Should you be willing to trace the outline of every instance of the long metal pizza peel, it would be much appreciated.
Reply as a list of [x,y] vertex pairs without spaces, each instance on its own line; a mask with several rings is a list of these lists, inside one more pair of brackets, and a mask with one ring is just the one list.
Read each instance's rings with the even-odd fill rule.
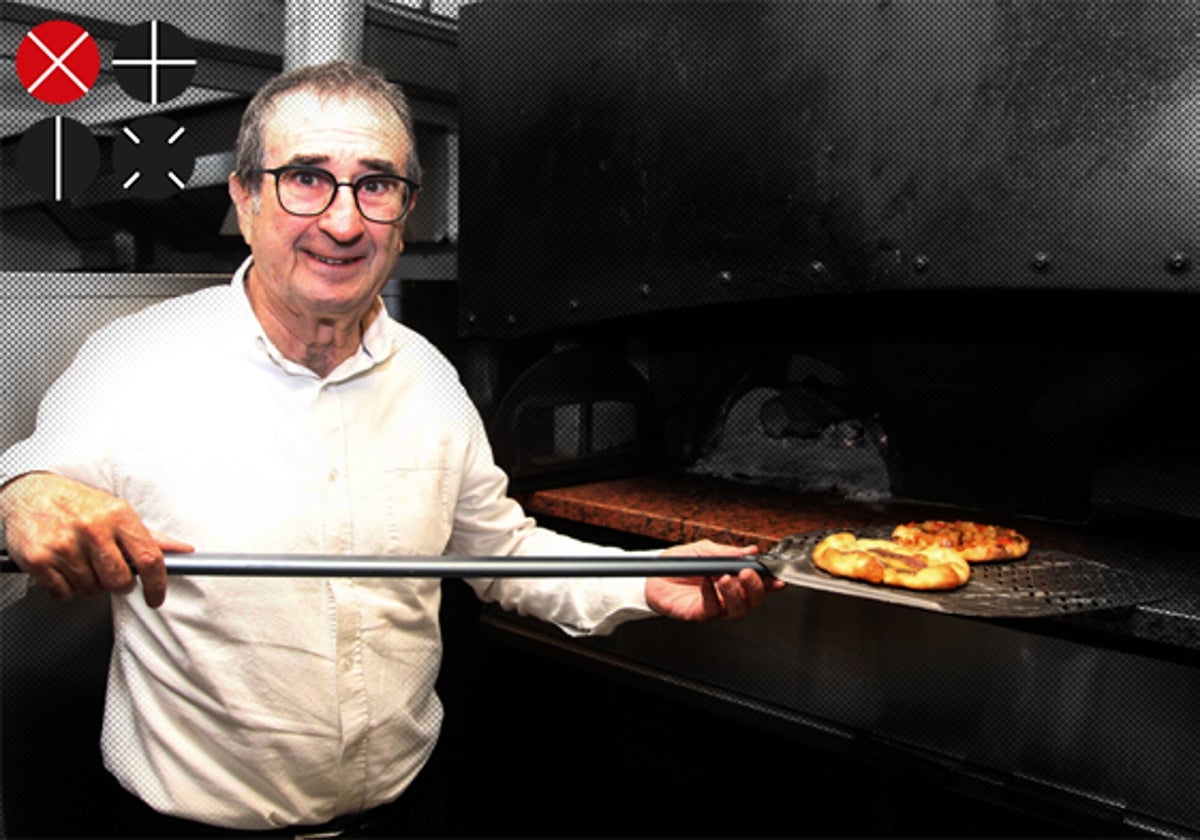
[[[168,575],[275,577],[418,577],[437,578],[476,577],[604,577],[682,576],[735,574],[748,566],[764,574],[767,570],[757,557],[657,557],[634,554],[610,556],[540,556],[532,557],[451,555],[431,556],[400,556],[210,553],[166,553],[165,560]],[[0,573],[22,571],[7,554],[0,552]]]
[[[765,553],[741,557],[649,556],[637,553],[612,556],[544,556],[532,557],[451,555],[433,556],[336,556],[295,554],[169,553],[165,558],[168,575],[275,577],[404,577],[449,578],[718,576],[752,568],[796,586],[938,612],[990,618],[1040,617],[1127,607],[1167,598],[1173,592],[1169,581],[1131,574],[1115,567],[1061,551],[1036,549],[1020,560],[973,565],[971,581],[959,589],[943,591],[915,591],[835,577],[816,568],[811,561],[811,549],[828,531],[787,536]],[[14,561],[0,551],[0,573],[21,571]]]

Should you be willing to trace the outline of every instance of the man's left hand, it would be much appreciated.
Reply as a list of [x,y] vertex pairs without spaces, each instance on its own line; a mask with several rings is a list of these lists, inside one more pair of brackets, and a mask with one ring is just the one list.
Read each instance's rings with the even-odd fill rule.
[[[655,612],[671,618],[687,621],[705,621],[718,618],[739,619],[751,609],[762,606],[769,591],[783,589],[785,582],[768,575],[765,578],[752,568],[747,567],[734,575],[682,577],[660,577],[647,579],[645,593],[648,604]],[[665,556],[749,556],[757,553],[757,546],[741,547],[716,543],[709,540],[669,547],[661,553]]]

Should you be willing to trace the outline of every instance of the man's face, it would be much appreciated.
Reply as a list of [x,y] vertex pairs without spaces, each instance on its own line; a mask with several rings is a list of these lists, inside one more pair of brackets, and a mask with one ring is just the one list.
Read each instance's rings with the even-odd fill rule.
[[[331,319],[361,317],[371,306],[390,275],[403,248],[403,223],[386,224],[369,221],[359,213],[350,188],[338,188],[334,201],[321,215],[302,217],[290,214],[279,205],[273,175],[263,175],[260,184],[261,209],[255,210],[253,196],[231,177],[230,190],[236,207],[240,229],[254,256],[251,281],[273,306],[284,306],[293,316]],[[364,101],[335,98],[322,99],[312,92],[301,90],[280,97],[263,130],[264,169],[299,163],[326,169],[341,183],[372,173],[404,174],[410,151],[409,139],[397,115],[388,107]]]

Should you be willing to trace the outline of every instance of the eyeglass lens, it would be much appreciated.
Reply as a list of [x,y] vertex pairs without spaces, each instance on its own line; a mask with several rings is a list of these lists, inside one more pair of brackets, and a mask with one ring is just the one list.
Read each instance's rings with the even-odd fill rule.
[[[285,169],[278,174],[278,190],[280,202],[286,211],[301,215],[317,215],[324,211],[332,202],[339,185],[331,173],[314,169]],[[364,176],[354,183],[353,190],[360,212],[368,219],[381,222],[393,222],[402,217],[408,208],[411,187],[404,181],[391,175]]]

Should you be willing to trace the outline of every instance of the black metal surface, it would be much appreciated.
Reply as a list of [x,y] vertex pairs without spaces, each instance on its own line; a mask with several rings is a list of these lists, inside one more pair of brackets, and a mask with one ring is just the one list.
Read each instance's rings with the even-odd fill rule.
[[[800,742],[791,758],[800,767],[814,760],[805,742],[832,743],[846,754],[866,754],[903,768],[906,757],[920,761],[939,781],[926,787],[926,808],[941,808],[940,787],[1063,822],[1065,832],[1089,836],[1195,836],[1200,827],[1199,766],[1194,759],[1200,731],[1194,724],[1194,702],[1200,695],[1200,671],[1195,664],[1137,654],[1105,646],[1100,639],[1072,640],[1046,634],[1046,621],[1003,622],[952,615],[795,586],[784,589],[744,620],[692,627],[675,622],[639,622],[605,638],[571,639],[529,619],[489,609],[483,619],[497,634],[528,639],[610,667],[620,674],[775,732],[782,730]],[[758,835],[763,827],[750,818],[745,831]],[[942,829],[932,835],[969,837]],[[915,779],[912,767],[895,778]],[[787,777],[786,764],[774,775]]]
[[[483,623],[500,637],[597,664],[620,676],[798,741],[790,760],[804,766],[814,760],[808,744],[822,742],[842,754],[876,757],[925,790],[932,809],[942,807],[941,789],[1061,823],[1064,832],[1085,836],[1195,836],[1200,827],[1198,736],[1193,712],[1200,695],[1200,636],[1196,631],[1200,577],[1191,539],[1177,546],[1161,526],[1096,529],[1072,535],[1040,525],[1026,529],[1052,560],[1066,555],[1105,565],[1102,582],[1115,584],[1110,599],[1129,581],[1109,573],[1130,571],[1179,585],[1175,596],[1155,603],[1018,619],[970,616],[802,585],[785,587],[740,621],[696,625],[653,621],[630,624],[605,638],[569,638],[542,622],[486,608]],[[976,570],[1019,570],[1020,562],[977,565]],[[762,824],[750,820],[745,831],[767,835]],[[934,777],[928,785],[914,772],[918,765]],[[785,777],[787,761],[766,775]],[[933,834],[963,836],[942,825]],[[1056,569],[1056,586],[1071,586]],[[998,829],[992,825],[984,833],[1017,836]]]
[[[1048,617],[1128,607],[1169,598],[1175,587],[1170,580],[1148,572],[1136,574],[1060,550],[1033,548],[1024,559],[971,564],[971,579],[960,589],[941,591],[913,591],[836,577],[813,566],[811,552],[818,542],[834,531],[822,531],[786,537],[764,557],[764,564],[777,576],[798,585],[935,611],[967,616],[997,618]],[[865,528],[854,531],[865,538],[888,538],[891,528]]]
[[466,334],[506,337],[657,311],[825,293],[921,288],[1195,290],[1194,45],[1200,32],[1200,7],[1188,0],[987,2],[927,0],[907,3],[494,2],[465,6],[461,15],[461,232],[460,327]]

